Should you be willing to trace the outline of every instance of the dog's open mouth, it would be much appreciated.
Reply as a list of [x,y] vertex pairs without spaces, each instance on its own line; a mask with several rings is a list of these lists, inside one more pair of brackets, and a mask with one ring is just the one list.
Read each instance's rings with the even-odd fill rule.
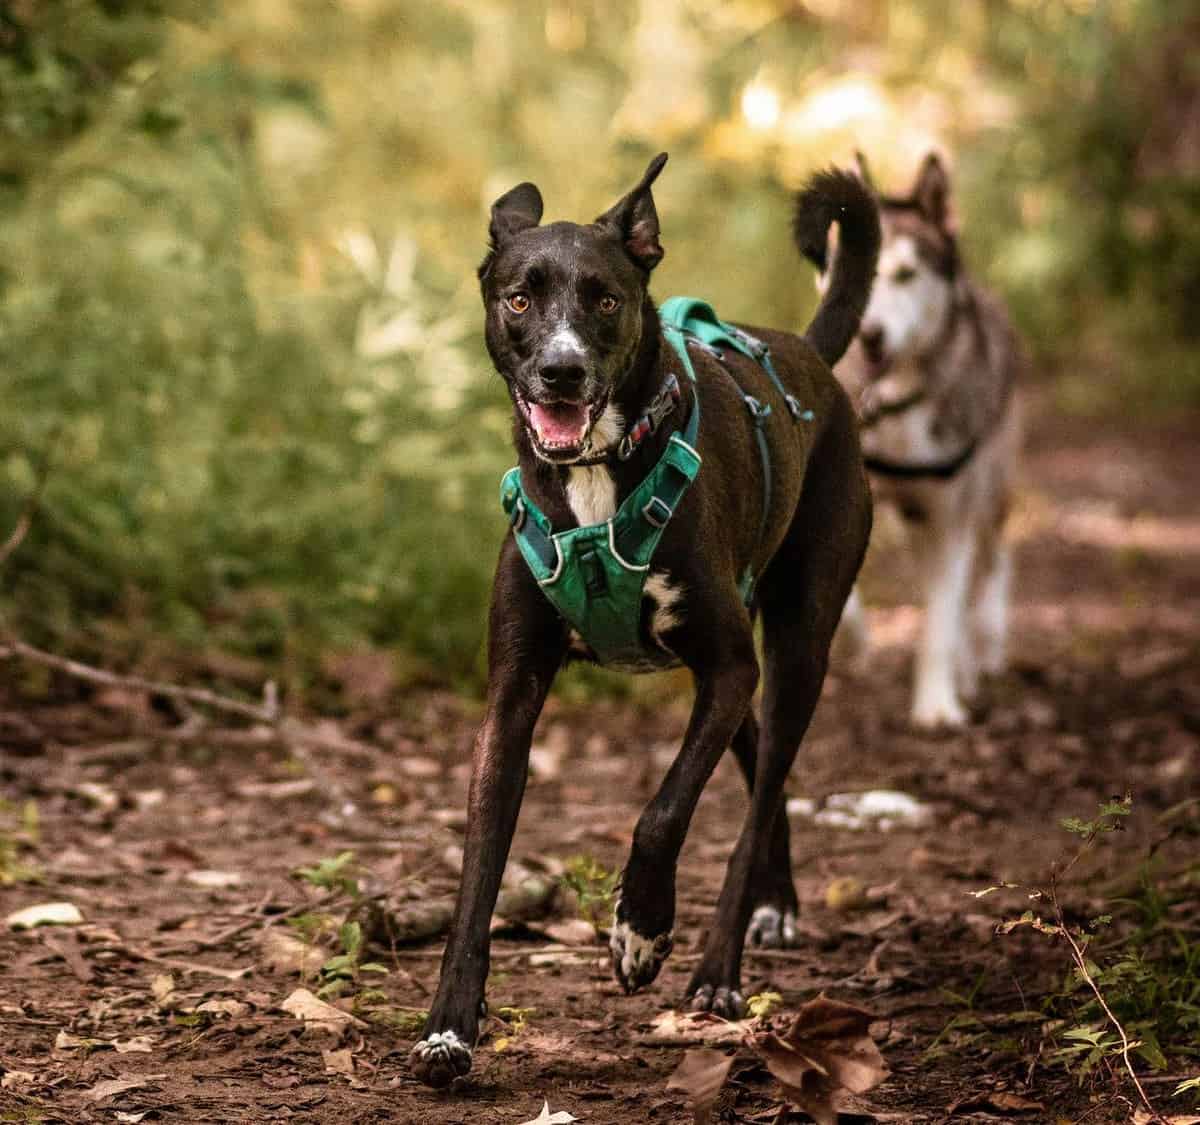
[[530,403],[518,392],[515,397],[529,433],[538,452],[547,459],[557,461],[568,461],[586,452],[594,423],[604,408],[603,400],[592,403],[561,400]]

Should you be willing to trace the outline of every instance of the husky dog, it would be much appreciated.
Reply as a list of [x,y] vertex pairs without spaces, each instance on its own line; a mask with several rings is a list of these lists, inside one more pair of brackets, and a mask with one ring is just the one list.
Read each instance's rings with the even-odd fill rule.
[[[925,729],[963,726],[981,674],[997,674],[1004,669],[1012,563],[1002,532],[1009,506],[1019,442],[1019,422],[1013,390],[1022,356],[1011,325],[1000,303],[968,277],[962,264],[950,204],[950,178],[937,154],[925,158],[910,192],[902,197],[876,194],[881,210],[883,242],[871,297],[856,340],[834,371],[859,404],[864,455],[875,498],[898,509],[916,550],[926,614],[917,656],[911,716],[914,725]],[[862,603],[856,588],[844,611],[843,630],[852,649],[865,656],[867,639]],[[859,174],[870,187],[870,178],[860,155]]]

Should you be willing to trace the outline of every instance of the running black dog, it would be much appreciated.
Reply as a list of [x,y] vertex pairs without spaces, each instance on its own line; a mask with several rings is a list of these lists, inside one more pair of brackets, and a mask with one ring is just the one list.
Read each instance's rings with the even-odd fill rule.
[[[829,226],[837,221],[841,235],[829,285],[805,335],[722,324],[701,302],[669,302],[659,314],[646,289],[663,252],[651,186],[667,160],[662,153],[631,192],[591,225],[557,222],[541,227],[542,198],[529,182],[504,194],[492,207],[489,251],[480,269],[488,349],[513,398],[519,468],[505,480],[505,502],[514,522],[500,552],[489,620],[489,683],[486,715],[476,739],[462,882],[430,1018],[410,1060],[424,1082],[440,1087],[470,1070],[489,966],[489,925],[522,799],[533,730],[556,671],[571,653],[638,670],[683,663],[693,672],[697,697],[680,753],[637,824],[611,931],[613,973],[629,992],[652,982],[672,947],[677,859],[699,796],[722,754],[731,747],[752,791],[750,809],[728,869],[711,930],[687,992],[692,1007],[735,1018],[744,1012],[740,975],[743,944],[793,945],[797,910],[782,789],[820,694],[830,642],[863,558],[871,525],[871,501],[860,454],[854,409],[830,371],[856,333],[876,269],[880,235],[876,203],[859,178],[839,171],[818,174],[798,198],[793,233],[800,251],[825,270]],[[751,705],[760,675],[752,631],[761,611],[765,668],[761,730]]]

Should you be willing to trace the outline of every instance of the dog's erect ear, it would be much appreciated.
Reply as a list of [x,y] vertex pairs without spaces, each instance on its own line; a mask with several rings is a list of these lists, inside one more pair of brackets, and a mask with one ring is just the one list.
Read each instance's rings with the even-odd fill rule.
[[493,250],[499,249],[505,241],[521,231],[539,225],[543,212],[543,200],[538,188],[529,181],[518,185],[497,199],[492,205],[489,233]]
[[865,154],[860,150],[856,150],[851,170],[872,193],[876,192],[875,186]]
[[649,273],[665,255],[659,240],[660,228],[651,187],[667,161],[667,153],[659,153],[650,163],[640,182],[616,204],[596,220],[597,225],[612,228],[621,238],[628,254],[642,268]]
[[950,183],[948,174],[938,154],[932,151],[925,158],[918,173],[912,192],[912,199],[925,217],[941,228],[948,228],[949,212]]

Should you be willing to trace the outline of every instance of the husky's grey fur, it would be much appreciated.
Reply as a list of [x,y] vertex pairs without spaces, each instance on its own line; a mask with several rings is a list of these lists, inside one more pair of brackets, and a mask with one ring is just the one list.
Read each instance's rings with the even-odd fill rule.
[[[911,719],[918,728],[957,727],[965,723],[982,674],[996,674],[1005,669],[1012,563],[1003,531],[1010,505],[1019,444],[1019,419],[1014,390],[1021,361],[1020,348],[1002,304],[967,276],[962,264],[950,203],[949,177],[938,156],[927,155],[908,196],[879,196],[884,240],[872,295],[856,341],[835,371],[859,404],[863,429],[863,448],[877,502],[894,504],[908,529],[921,576],[926,619],[917,652]],[[842,632],[862,660],[869,642],[861,599],[856,589],[845,609]],[[860,157],[860,174],[870,182]]]

